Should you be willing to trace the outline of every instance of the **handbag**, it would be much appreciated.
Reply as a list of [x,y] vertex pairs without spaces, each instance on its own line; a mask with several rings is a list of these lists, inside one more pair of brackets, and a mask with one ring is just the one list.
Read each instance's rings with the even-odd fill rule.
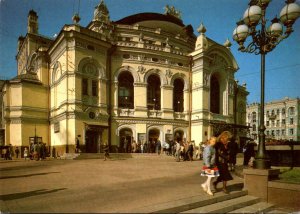
[[203,165],[202,170],[201,176],[202,175],[217,176],[219,176],[219,170],[217,166],[211,167],[204,166]]

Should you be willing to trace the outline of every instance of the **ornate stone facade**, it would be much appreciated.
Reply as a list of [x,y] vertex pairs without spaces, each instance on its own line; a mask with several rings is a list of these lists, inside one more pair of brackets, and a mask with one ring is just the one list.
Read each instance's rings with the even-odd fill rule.
[[[181,140],[193,140],[197,144],[208,139],[212,135],[218,134],[211,124],[216,121],[228,124],[234,124],[234,109],[235,101],[245,108],[247,92],[245,87],[237,86],[239,93],[234,93],[234,75],[238,68],[237,64],[228,47],[218,44],[205,36],[205,26],[200,27],[198,38],[193,32],[192,26],[183,24],[180,12],[173,7],[166,6],[166,14],[145,13],[129,16],[117,21],[111,21],[105,2],[101,0],[95,9],[93,20],[85,27],[80,25],[78,18],[74,24],[64,26],[56,38],[50,39],[41,35],[36,31],[28,32],[25,38],[20,38],[18,54],[18,76],[4,86],[4,112],[6,135],[6,144],[11,143],[16,146],[29,146],[29,138],[36,133],[50,147],[55,147],[59,154],[75,151],[75,142],[78,137],[82,152],[101,152],[101,144],[108,143],[113,151],[122,151],[124,141],[141,141],[143,136],[143,141],[166,141],[172,137]],[[242,115],[237,121],[242,125],[246,125]],[[38,50],[34,49],[37,43],[41,46]],[[35,15],[37,27],[37,13],[30,13]],[[29,74],[32,77],[19,78]],[[29,120],[33,115],[35,115],[35,120]],[[37,112],[36,105],[41,110]],[[14,110],[16,106],[21,108]]]

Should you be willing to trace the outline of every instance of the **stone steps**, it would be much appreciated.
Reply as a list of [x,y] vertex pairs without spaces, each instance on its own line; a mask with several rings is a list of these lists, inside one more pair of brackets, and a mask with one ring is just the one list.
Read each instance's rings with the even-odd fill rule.
[[244,196],[243,196],[227,200],[226,200],[212,204],[207,205],[202,207],[200,207],[183,212],[181,213],[227,213],[237,209],[240,209],[246,206],[252,205],[258,202],[259,202],[260,199],[257,197],[246,195]]
[[270,211],[275,207],[273,206],[275,205],[264,202],[258,202],[258,203],[238,209],[234,210],[228,213],[237,213],[235,214],[242,213],[265,213]]
[[214,196],[210,196],[206,194],[203,194],[187,198],[179,199],[175,201],[167,202],[150,206],[142,207],[134,210],[131,212],[138,213],[178,213],[183,212],[201,207],[232,199],[242,197],[247,195],[247,191],[233,191],[229,194],[225,194],[222,192],[217,192]]
[[225,194],[222,192],[218,192],[213,195],[215,196],[203,195],[199,195],[187,198],[177,199],[179,200],[148,206],[142,207],[133,210],[128,213],[233,213],[284,213],[288,213],[290,212],[280,209],[276,209],[273,204],[266,203],[260,201],[261,199],[257,197],[248,195],[248,192],[244,190],[240,191],[233,191],[229,194]]

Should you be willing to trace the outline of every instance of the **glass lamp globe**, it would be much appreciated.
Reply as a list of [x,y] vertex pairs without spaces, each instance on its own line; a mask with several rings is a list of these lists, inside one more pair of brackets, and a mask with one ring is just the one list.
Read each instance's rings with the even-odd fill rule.
[[238,25],[233,32],[233,39],[238,42],[242,42],[245,41],[245,40],[249,34],[249,29],[247,25],[243,24],[242,25]]
[[262,10],[259,6],[255,5],[254,5],[252,6],[251,6],[246,10],[244,14],[243,19],[246,25],[251,26],[256,25],[259,21],[262,15]]
[[294,23],[296,19],[300,16],[300,6],[296,3],[289,3],[281,10],[280,15],[280,21],[286,26]]
[[273,23],[270,27],[269,30],[273,36],[277,37],[282,35],[283,31],[283,27],[280,23],[276,22],[277,23]]

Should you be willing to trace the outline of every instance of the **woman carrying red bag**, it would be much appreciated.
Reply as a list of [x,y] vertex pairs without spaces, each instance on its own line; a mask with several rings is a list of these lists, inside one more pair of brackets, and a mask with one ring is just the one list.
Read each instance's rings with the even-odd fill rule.
[[215,177],[219,176],[219,172],[217,167],[215,165],[215,150],[214,146],[216,143],[216,137],[211,137],[204,149],[203,154],[203,166],[201,174],[203,176],[207,176],[207,180],[202,184],[201,185],[203,189],[207,194],[212,195],[214,195],[213,194],[210,187],[212,178]]

